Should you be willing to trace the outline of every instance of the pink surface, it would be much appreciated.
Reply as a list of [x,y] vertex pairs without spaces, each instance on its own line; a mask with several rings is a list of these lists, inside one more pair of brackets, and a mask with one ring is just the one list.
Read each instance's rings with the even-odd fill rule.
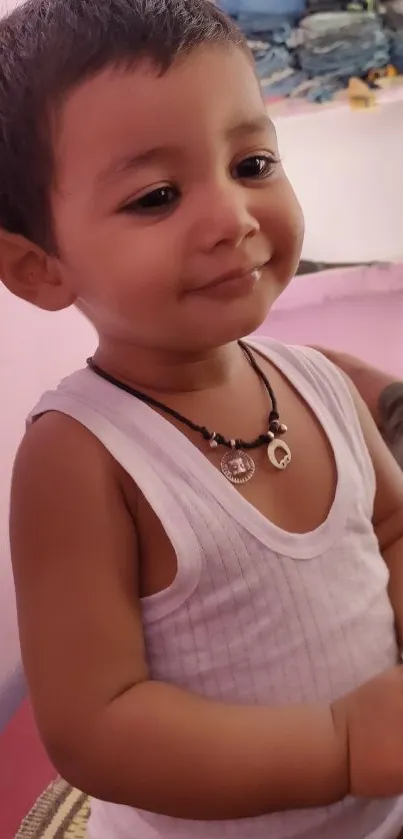
[[339,349],[359,356],[376,366],[393,373],[399,378],[403,378],[403,292],[393,294],[386,300],[380,300],[374,296],[368,296],[365,300],[347,301],[339,301],[308,309],[276,313],[265,325],[261,332],[289,343],[306,344],[311,343],[334,349]]
[[56,776],[55,771],[51,765],[39,740],[31,709],[28,703],[24,704],[0,738],[0,839],[12,839],[21,822],[40,794]]
[[331,271],[326,274],[319,274],[296,278],[282,296],[259,332],[289,343],[314,344],[345,351],[360,356],[369,362],[403,378],[403,265],[388,266],[382,265],[364,268]]

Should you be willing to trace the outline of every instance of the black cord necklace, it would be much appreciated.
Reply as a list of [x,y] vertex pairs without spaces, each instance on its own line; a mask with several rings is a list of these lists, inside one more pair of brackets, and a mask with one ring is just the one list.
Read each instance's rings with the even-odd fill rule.
[[233,484],[242,484],[248,482],[253,477],[256,467],[254,460],[248,452],[266,445],[269,460],[276,469],[283,470],[288,466],[291,460],[291,452],[289,446],[284,440],[280,439],[288,430],[286,426],[280,422],[276,398],[272,388],[265,374],[258,364],[249,347],[242,341],[237,342],[268,392],[271,402],[271,408],[268,418],[267,431],[251,441],[245,441],[241,439],[228,439],[221,435],[193,422],[176,411],[143,392],[139,391],[120,381],[99,367],[92,358],[88,359],[87,363],[92,372],[118,388],[146,404],[170,416],[193,431],[199,433],[212,449],[222,445],[230,450],[222,456],[220,467],[224,476]]

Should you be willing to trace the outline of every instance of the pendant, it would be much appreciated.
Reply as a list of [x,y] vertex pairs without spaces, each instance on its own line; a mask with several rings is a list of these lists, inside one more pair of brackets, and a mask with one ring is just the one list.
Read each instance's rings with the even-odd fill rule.
[[[291,451],[287,443],[283,440],[276,438],[270,442],[267,452],[269,460],[274,467],[279,470],[285,470],[291,461]],[[282,455],[279,458],[278,455]]]
[[251,456],[242,450],[235,450],[233,449],[222,456],[220,466],[222,474],[226,477],[228,481],[234,484],[243,484],[249,482],[255,473],[255,463]]

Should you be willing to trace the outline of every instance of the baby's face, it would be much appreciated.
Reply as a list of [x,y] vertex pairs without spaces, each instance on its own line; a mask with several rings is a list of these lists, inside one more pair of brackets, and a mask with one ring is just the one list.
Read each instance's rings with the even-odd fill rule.
[[[145,60],[133,69],[109,69],[71,92],[54,126],[56,175],[52,200],[62,279],[85,313],[109,340],[134,342],[151,348],[197,351],[231,341],[256,329],[291,277],[299,260],[303,229],[300,209],[279,162],[276,136],[265,109],[252,66],[247,55],[239,48],[218,46],[197,49],[162,76]],[[235,281],[212,286],[227,273],[239,277]]]

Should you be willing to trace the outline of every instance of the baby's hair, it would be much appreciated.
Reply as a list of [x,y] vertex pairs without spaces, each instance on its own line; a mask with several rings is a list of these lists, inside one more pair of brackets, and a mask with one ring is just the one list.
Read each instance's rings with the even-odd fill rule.
[[80,84],[110,66],[129,68],[143,58],[149,58],[160,73],[164,73],[177,58],[204,44],[223,44],[244,45],[243,37],[233,23],[209,0],[29,0],[0,21],[0,226],[9,232],[22,235],[50,252],[56,252],[50,205],[50,190],[54,174],[51,135],[52,119],[66,94]]

